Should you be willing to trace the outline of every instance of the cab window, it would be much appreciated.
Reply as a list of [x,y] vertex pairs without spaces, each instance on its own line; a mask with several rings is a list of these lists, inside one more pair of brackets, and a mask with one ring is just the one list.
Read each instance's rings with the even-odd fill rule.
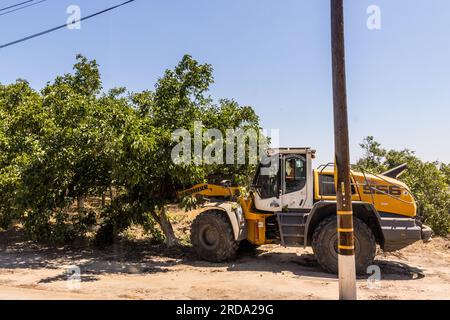
[[322,196],[336,196],[335,186],[334,177],[333,175],[325,175],[323,174],[319,176],[319,194]]
[[289,158],[285,159],[285,194],[291,193],[302,190],[306,185],[306,162],[305,158],[301,157],[297,157],[293,158]]
[[[280,196],[279,195],[280,174],[279,165],[272,166],[270,165],[265,165],[261,164],[258,172],[256,181],[257,191],[262,199],[267,199]],[[262,169],[266,169],[265,172],[269,174],[262,174]]]
[[[335,186],[334,175],[320,174],[319,177],[319,194],[322,196],[336,196]],[[357,194],[355,186],[352,181],[351,186],[351,190],[352,194]]]

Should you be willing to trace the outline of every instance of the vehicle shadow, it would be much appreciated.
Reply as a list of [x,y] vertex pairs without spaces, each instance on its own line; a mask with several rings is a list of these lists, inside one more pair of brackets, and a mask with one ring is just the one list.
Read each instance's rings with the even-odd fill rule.
[[[79,267],[81,272],[81,281],[90,282],[98,281],[100,275],[115,274],[148,274],[166,272],[177,272],[169,268],[181,265],[186,265],[198,268],[224,269],[230,272],[249,271],[253,272],[284,273],[291,273],[296,276],[330,279],[337,279],[336,275],[325,272],[318,263],[313,254],[306,253],[302,254],[279,252],[274,252],[262,249],[257,249],[251,252],[240,252],[236,260],[220,263],[212,263],[199,260],[190,246],[181,246],[169,249],[162,245],[156,245],[144,240],[134,241],[120,241],[105,249],[88,248],[84,247],[54,247],[38,245],[27,241],[15,234],[8,238],[8,242],[2,241],[6,235],[4,233],[0,235],[0,269],[46,269],[61,270],[60,274],[40,280],[39,283],[49,283],[67,280],[67,268],[74,266]],[[424,272],[418,268],[402,262],[383,260],[376,260],[374,264],[380,267],[382,279],[387,280],[415,280],[425,277]],[[358,278],[367,279],[370,274]]]
[[[337,279],[337,276],[326,271],[319,265],[314,255],[306,253],[299,255],[295,253],[288,253],[258,252],[252,255],[246,254],[242,255],[235,261],[223,263],[210,263],[196,260],[188,262],[193,266],[218,268],[216,267],[226,267],[227,271],[241,271],[262,272],[279,273],[290,272],[296,276],[332,279]],[[408,265],[408,264],[396,261],[380,260],[375,260],[373,264],[380,268],[382,280],[417,280],[425,277],[425,273],[420,268]],[[359,275],[357,279],[366,279],[373,274],[369,273],[366,275]]]

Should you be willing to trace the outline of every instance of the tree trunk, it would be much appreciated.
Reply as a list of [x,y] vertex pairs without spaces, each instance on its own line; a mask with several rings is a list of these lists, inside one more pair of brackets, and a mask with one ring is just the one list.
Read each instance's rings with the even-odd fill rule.
[[102,197],[101,195],[102,199],[101,197],[102,208],[105,208],[106,206],[106,197],[105,192],[102,192]]
[[77,206],[78,210],[81,210],[85,208],[85,201],[84,197],[80,196],[78,197],[77,198]]
[[180,243],[175,235],[172,225],[167,216],[165,207],[163,206],[160,211],[159,214],[159,221],[158,221],[166,239],[166,244],[168,248],[173,247],[178,245]]
[[113,196],[114,196],[112,187],[110,187],[110,197],[111,203],[113,200]]

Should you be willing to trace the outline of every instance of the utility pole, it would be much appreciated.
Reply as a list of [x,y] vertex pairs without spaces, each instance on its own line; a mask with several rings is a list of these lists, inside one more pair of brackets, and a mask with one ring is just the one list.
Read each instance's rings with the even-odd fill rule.
[[335,177],[337,201],[338,247],[339,291],[340,300],[357,300],[356,287],[356,277],[352,201],[350,171],[350,161],[347,104],[345,60],[344,19],[343,0],[331,0],[331,27],[332,49],[333,85],[334,117],[335,151]]

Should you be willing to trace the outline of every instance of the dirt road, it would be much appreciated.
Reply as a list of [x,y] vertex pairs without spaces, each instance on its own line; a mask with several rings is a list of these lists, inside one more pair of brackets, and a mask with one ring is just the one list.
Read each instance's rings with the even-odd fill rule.
[[[335,277],[323,272],[317,264],[310,250],[281,248],[277,246],[264,246],[255,253],[242,255],[232,263],[214,264],[198,261],[188,248],[178,251],[167,252],[160,247],[143,243],[132,246],[121,244],[106,251],[46,248],[32,244],[8,233],[1,233],[0,238],[0,299],[337,299],[338,285]],[[394,254],[380,254],[375,262],[381,267],[382,279],[378,288],[368,286],[367,278],[358,279],[359,297],[363,299],[450,299],[450,240],[436,238],[432,243],[424,244],[420,243]],[[69,266],[77,266],[81,269],[80,281],[75,275],[71,281],[66,271]]]

